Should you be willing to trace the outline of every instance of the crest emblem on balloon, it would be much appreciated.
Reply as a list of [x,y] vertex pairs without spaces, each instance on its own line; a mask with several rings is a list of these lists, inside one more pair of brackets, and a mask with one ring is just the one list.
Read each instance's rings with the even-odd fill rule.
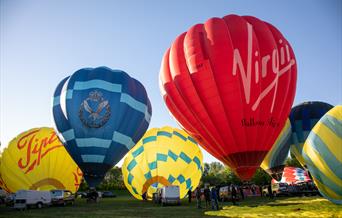
[[79,115],[81,120],[84,125],[90,128],[99,128],[101,127],[108,121],[111,114],[110,106],[109,102],[102,97],[102,93],[96,90],[89,93],[89,97],[82,102],[80,109]]

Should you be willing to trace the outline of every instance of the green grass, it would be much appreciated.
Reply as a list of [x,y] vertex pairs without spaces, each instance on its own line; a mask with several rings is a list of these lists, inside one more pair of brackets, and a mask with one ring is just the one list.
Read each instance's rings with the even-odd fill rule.
[[60,218],[69,217],[89,217],[93,218],[102,217],[159,217],[168,218],[197,217],[302,217],[342,217],[342,207],[335,205],[320,197],[286,198],[280,198],[272,201],[266,198],[254,197],[241,202],[239,206],[234,206],[229,202],[221,203],[222,209],[219,211],[214,211],[203,209],[197,209],[194,200],[190,205],[185,199],[180,206],[174,206],[162,207],[151,202],[145,202],[136,200],[125,191],[114,191],[119,197],[110,199],[101,199],[100,203],[86,203],[85,199],[77,199],[75,206],[59,207],[54,207],[39,209],[30,209],[26,211],[18,211],[0,206],[0,217],[6,217],[10,218],[21,217],[56,217]]

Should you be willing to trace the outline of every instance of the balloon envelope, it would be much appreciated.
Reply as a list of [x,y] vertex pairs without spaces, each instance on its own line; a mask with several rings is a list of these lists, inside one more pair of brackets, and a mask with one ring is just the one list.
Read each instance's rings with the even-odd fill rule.
[[342,105],[336,106],[324,115],[313,128],[305,142],[302,153],[305,163],[318,189],[323,196],[336,204],[342,204]]
[[[311,180],[308,174],[304,169],[293,167],[285,167],[283,173],[281,180],[278,182],[290,184],[295,184],[303,182],[310,182]],[[273,179],[272,182],[272,183],[276,183],[277,181]]]
[[184,198],[188,190],[194,190],[198,185],[200,181],[203,169],[202,157],[202,153],[197,144],[185,131],[170,127],[164,127],[160,128],[155,128],[148,130],[144,136],[127,155],[122,166],[122,170],[124,182],[127,188],[134,197],[138,199],[142,199],[142,194],[146,192],[147,196],[152,197],[153,192],[156,192],[157,188],[169,185],[176,185],[180,187],[180,198]]
[[294,99],[296,83],[296,63],[294,54],[289,43],[275,27],[268,23],[251,16],[228,15],[222,18],[211,18],[203,24],[197,24],[176,38],[172,45],[166,52],[163,58],[160,73],[160,89],[167,107],[179,124],[210,153],[234,170],[243,180],[249,180],[253,175],[274,143],[286,121]]
[[62,143],[58,138],[55,132],[52,128],[43,127],[41,128],[35,128],[24,132],[19,135],[10,142],[7,148],[3,151],[0,168],[3,185],[8,192],[15,192],[21,189],[40,190],[65,189],[69,190],[74,193],[78,190],[80,184],[82,179],[82,173],[81,171],[65,149]]
[[100,183],[104,177],[106,172],[122,159],[122,158],[139,140],[143,135],[147,129],[151,118],[151,105],[144,87],[140,82],[132,78],[126,73],[120,70],[114,70],[104,67],[97,68],[86,68],[79,70],[69,77],[62,80],[56,89],[54,94],[53,113],[54,121],[60,137],[69,153],[82,170],[85,178],[90,187],[94,187]]
[[312,101],[310,102],[305,102],[298,105],[292,108],[291,112],[289,117],[291,122],[291,128],[292,132],[291,137],[291,142],[292,144],[290,148],[291,153],[292,153],[304,168],[306,168],[305,163],[303,159],[302,154],[303,145],[309,134],[311,130],[318,121],[326,112],[330,110],[333,106],[327,103],[316,101]]
[[286,122],[286,123],[274,144],[271,150],[270,150],[261,164],[261,168],[265,170],[270,176],[278,181],[280,181],[282,177],[283,172],[285,165],[286,158],[288,157],[290,147],[291,143],[291,125],[289,119]]

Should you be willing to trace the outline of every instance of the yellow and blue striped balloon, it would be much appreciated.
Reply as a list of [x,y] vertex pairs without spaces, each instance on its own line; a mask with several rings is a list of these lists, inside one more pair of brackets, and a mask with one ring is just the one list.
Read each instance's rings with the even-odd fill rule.
[[304,145],[302,154],[306,164],[313,178],[316,185],[323,196],[336,204],[342,204],[342,105],[336,106],[325,114],[314,127],[308,137]]
[[144,192],[149,198],[160,187],[171,185],[179,186],[180,190],[180,198],[184,198],[189,189],[194,190],[199,184],[203,170],[202,153],[195,140],[182,130],[170,127],[164,127],[160,128],[154,128],[147,131],[144,136],[127,154],[122,167],[123,178],[126,187],[135,198],[141,199]]
[[286,123],[275,142],[271,149],[267,154],[261,165],[261,168],[267,172],[270,176],[278,181],[280,181],[281,180],[283,171],[285,166],[285,162],[287,157],[288,156],[291,143],[291,124],[289,119],[287,119]]

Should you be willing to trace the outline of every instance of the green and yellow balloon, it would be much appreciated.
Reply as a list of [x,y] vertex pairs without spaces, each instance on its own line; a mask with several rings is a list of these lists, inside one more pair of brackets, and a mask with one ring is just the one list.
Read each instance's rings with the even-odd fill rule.
[[180,198],[184,198],[189,189],[193,191],[199,184],[203,170],[203,158],[202,153],[195,140],[184,131],[179,129],[166,126],[161,128],[153,128],[146,132],[144,136],[127,154],[122,167],[122,171],[125,185],[132,195],[138,199],[142,199],[142,195],[146,193],[147,197],[151,197],[154,192],[156,192],[157,188],[169,185],[176,185],[180,187]]
[[342,204],[342,105],[338,105],[329,111],[319,120],[310,133],[303,147],[302,155],[309,171],[313,179],[321,194],[326,198],[336,204]]

